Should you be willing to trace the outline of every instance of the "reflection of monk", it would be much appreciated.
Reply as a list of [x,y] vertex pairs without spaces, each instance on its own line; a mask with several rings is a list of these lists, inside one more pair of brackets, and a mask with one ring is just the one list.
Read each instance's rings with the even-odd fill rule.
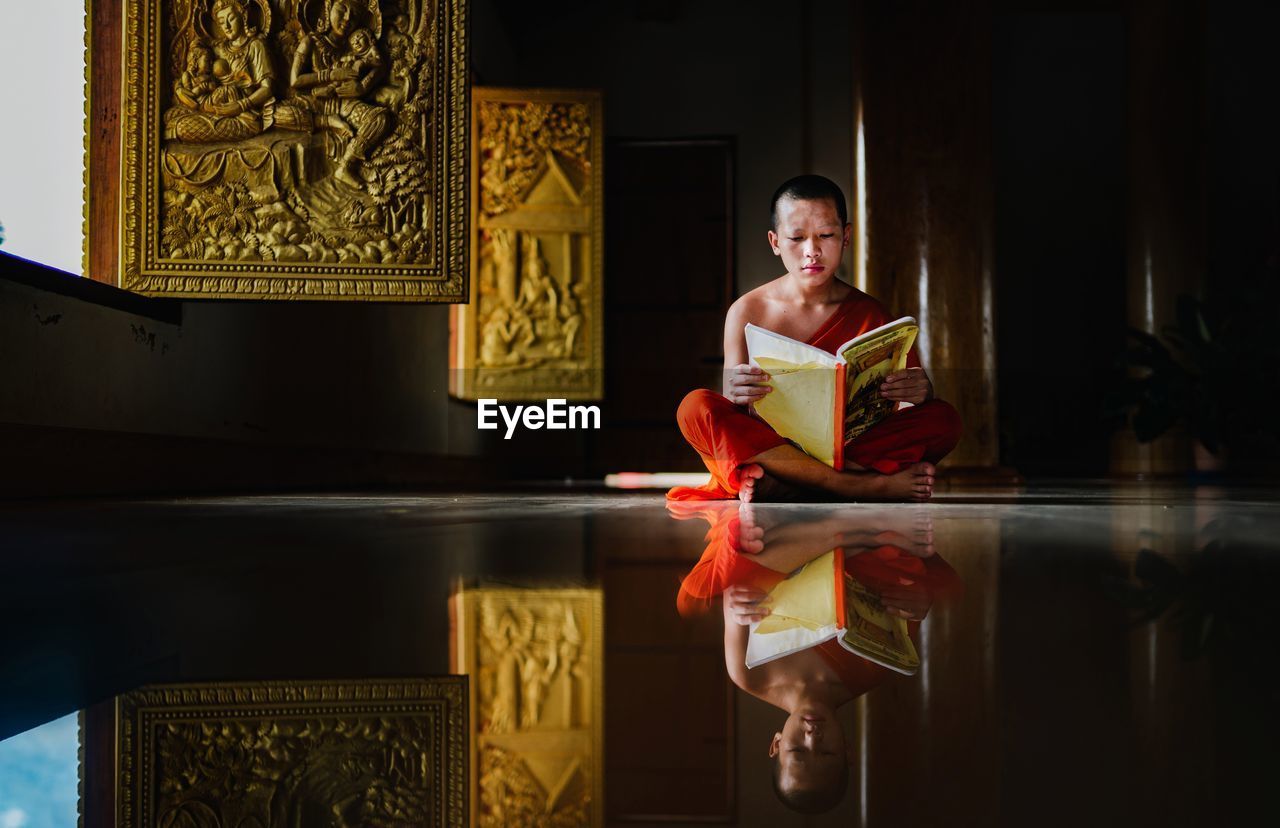
[[789,808],[810,814],[828,810],[840,802],[847,787],[850,756],[836,709],[888,679],[892,672],[850,652],[832,640],[747,669],[748,626],[768,616],[766,600],[769,591],[805,565],[835,548],[843,551],[845,570],[880,598],[889,613],[908,620],[909,633],[913,639],[934,598],[953,589],[958,584],[954,571],[933,552],[931,522],[920,523],[920,515],[820,515],[788,522],[766,521],[749,505],[673,503],[668,506],[678,518],[703,517],[711,522],[706,553],[682,583],[678,604],[683,615],[704,607],[716,594],[723,594],[725,660],[730,679],[741,689],[787,712],[787,719],[769,744],[775,792]]
[[[188,46],[187,70],[175,85],[174,105],[164,115],[166,137],[194,143],[206,143],[242,140],[261,133],[267,125],[264,116],[273,97],[272,86],[274,74],[264,37],[248,26],[246,6],[242,0],[215,0],[212,11],[217,36],[212,48],[217,59],[210,68],[214,83],[202,72],[192,73],[192,67],[203,62],[199,54],[205,47],[197,41]],[[189,85],[199,85],[200,92],[193,95]]]
[[836,470],[804,453],[755,416],[750,406],[771,391],[764,371],[749,364],[744,329],[748,322],[831,352],[853,337],[892,321],[878,301],[834,277],[851,234],[844,197],[835,183],[818,176],[801,176],[784,183],[773,198],[774,227],[768,233],[773,252],[781,257],[787,273],[736,300],[725,320],[725,394],[700,389],[687,394],[677,413],[680,429],[712,474],[711,482],[701,487],[672,489],[669,498],[767,500],[800,494],[835,500],[927,500],[932,494],[936,463],[953,449],[962,434],[956,409],[933,396],[933,387],[913,348],[905,370],[889,376],[879,389],[886,399],[913,405],[889,416],[845,445],[845,468]]

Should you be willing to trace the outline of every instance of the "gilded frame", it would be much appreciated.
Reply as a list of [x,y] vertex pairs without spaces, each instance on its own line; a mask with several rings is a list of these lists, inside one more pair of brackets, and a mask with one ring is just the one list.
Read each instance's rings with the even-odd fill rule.
[[[103,108],[88,100],[86,151],[89,164],[118,165],[118,210],[104,221],[102,204],[94,211],[94,182],[101,183],[102,172],[86,171],[85,206],[85,269],[104,258],[93,254],[95,244],[114,249],[115,284],[146,295],[188,298],[313,300],[441,303],[467,301],[468,226],[469,86],[467,74],[468,0],[441,0],[436,4],[406,0],[398,7],[419,10],[408,39],[421,56],[410,71],[430,71],[431,84],[416,86],[423,110],[419,157],[427,192],[396,194],[397,201],[366,224],[376,240],[353,244],[335,206],[327,228],[308,227],[305,213],[300,231],[267,250],[264,224],[245,245],[254,251],[210,259],[209,252],[162,256],[162,187],[173,166],[166,154],[162,117],[167,116],[165,55],[161,46],[167,10],[180,0],[163,4],[144,0],[88,0],[90,67],[101,66],[103,59],[92,53],[98,44],[121,44],[118,156],[111,159],[111,143],[91,119]],[[367,173],[350,195],[372,209],[380,186],[390,192],[387,178]],[[256,4],[267,19],[289,10],[300,16],[298,0],[241,0],[251,11]],[[416,233],[409,241],[420,253],[408,253],[405,239],[390,232],[399,221],[389,214],[406,202],[413,218],[402,222]],[[103,15],[94,15],[94,3],[118,7],[118,29],[103,38],[93,27],[101,27]],[[353,0],[357,7],[377,20],[379,37],[392,26],[382,18],[386,0]],[[396,131],[395,114],[391,123],[362,156],[369,159]],[[394,105],[369,92],[364,101],[368,109]],[[182,0],[206,15],[213,0]],[[279,119],[252,140],[280,135]],[[283,36],[279,22],[263,34],[275,39]],[[289,149],[258,149],[287,160]],[[312,230],[310,243],[301,241],[303,230]],[[90,71],[86,87],[98,90]],[[95,152],[95,143],[106,146],[106,152]],[[435,19],[425,15],[434,5]]]
[[[474,87],[471,94],[470,230],[469,255],[470,279],[468,303],[450,308],[450,395],[471,402],[485,397],[507,400],[540,400],[554,398],[579,401],[602,400],[604,393],[604,194],[603,168],[605,136],[602,94],[595,90],[578,90]],[[578,187],[588,219],[573,228],[582,234],[585,245],[576,282],[576,297],[586,316],[581,331],[583,347],[564,358],[546,358],[536,355],[508,366],[485,365],[484,346],[486,320],[482,319],[486,243],[481,234],[510,217],[510,213],[495,217],[486,215],[489,210],[482,166],[486,143],[493,144],[493,138],[484,132],[483,106],[513,107],[574,107],[583,113],[589,144],[583,159],[586,163],[585,179]],[[541,222],[541,229],[550,230],[574,221],[547,215]],[[546,214],[550,205],[537,205]],[[518,193],[517,201],[531,193]],[[575,275],[561,274],[572,282]],[[537,190],[536,179],[528,188]]]
[[[219,750],[235,755],[240,775],[258,786],[274,772],[304,767],[323,784],[338,772],[306,759],[309,750],[332,753],[336,746],[349,746],[354,760],[362,749],[354,736],[341,737],[343,727],[375,731],[376,744],[390,754],[390,737],[409,755],[419,752],[428,757],[425,768],[414,772],[432,778],[428,791],[412,791],[430,799],[431,815],[415,814],[414,822],[452,827],[465,820],[468,807],[468,695],[466,677],[445,676],[419,679],[245,682],[146,686],[117,697],[114,703],[116,758],[115,825],[131,827],[162,824],[159,809],[167,808],[169,816],[195,806],[206,814],[212,806],[244,810],[244,800],[234,795],[219,801],[194,796],[202,777],[168,779],[164,773],[175,770],[163,751],[166,740],[181,747],[185,738],[206,739],[199,749],[215,756]],[[385,767],[374,768],[359,796],[389,784],[380,774],[405,772],[393,759]],[[238,752],[217,734],[238,727],[256,744]],[[334,795],[331,785],[312,791],[318,795]],[[336,728],[337,737],[326,740],[326,728]],[[423,733],[427,741],[414,741],[411,732]],[[181,761],[190,755],[184,752],[173,757]]]

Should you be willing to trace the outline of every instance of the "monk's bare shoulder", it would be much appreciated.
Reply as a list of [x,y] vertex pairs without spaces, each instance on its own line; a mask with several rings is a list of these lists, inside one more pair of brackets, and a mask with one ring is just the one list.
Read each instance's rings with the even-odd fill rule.
[[767,284],[752,290],[735,300],[728,310],[726,317],[727,322],[732,322],[737,329],[748,323],[760,324],[768,316],[767,311],[769,302],[765,290],[771,285]]
[[732,304],[725,319],[736,328],[740,328],[748,322],[768,328],[772,327],[785,312],[785,301],[782,296],[781,290],[785,275],[768,282],[744,294]]
[[[726,331],[739,332],[748,323],[791,335],[787,328],[796,327],[795,316],[797,309],[793,300],[788,296],[784,275],[762,285],[743,295],[732,304],[726,315]],[[837,305],[852,299],[870,302],[878,306],[874,299],[846,282],[836,281],[829,302]],[[799,325],[802,329],[806,323],[800,321]],[[822,313],[830,313],[830,308]]]

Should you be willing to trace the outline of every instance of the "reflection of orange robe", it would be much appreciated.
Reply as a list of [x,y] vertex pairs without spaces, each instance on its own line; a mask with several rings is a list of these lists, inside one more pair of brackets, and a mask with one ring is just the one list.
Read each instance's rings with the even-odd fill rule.
[[701,516],[712,524],[705,536],[708,544],[699,560],[682,580],[677,597],[677,610],[683,617],[693,617],[707,612],[721,593],[731,586],[739,584],[751,585],[767,591],[786,577],[757,563],[739,548],[740,517],[737,506],[724,503],[673,503],[669,507],[672,516],[682,520]]
[[[682,432],[711,472],[711,481],[699,487],[675,487],[668,492],[669,499],[719,499],[736,497],[740,487],[739,467],[753,456],[788,442],[763,421],[718,393],[699,388],[684,397],[676,416]],[[955,447],[961,435],[960,417],[952,406],[937,399],[896,412],[845,445],[845,457],[862,467],[891,474],[919,461],[938,462]],[[878,301],[855,290],[807,342],[834,354],[835,349],[852,338],[892,321]],[[908,355],[908,367],[921,365],[914,347]]]

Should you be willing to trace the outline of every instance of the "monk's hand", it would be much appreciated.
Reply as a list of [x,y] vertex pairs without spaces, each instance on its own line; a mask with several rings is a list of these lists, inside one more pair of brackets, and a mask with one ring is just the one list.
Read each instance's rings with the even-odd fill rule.
[[771,391],[772,387],[766,384],[771,377],[759,367],[747,364],[741,364],[727,372],[726,383],[726,397],[735,404],[742,405],[750,405],[760,400]]
[[770,610],[761,604],[767,597],[767,593],[755,587],[744,585],[735,585],[729,587],[724,593],[724,599],[727,612],[725,616],[740,625],[746,625],[760,621],[769,614]]
[[922,620],[930,610],[932,602],[929,592],[907,578],[901,578],[908,583],[897,585],[887,585],[880,588],[880,600],[888,613],[909,620]]
[[932,398],[933,392],[931,381],[923,368],[914,367],[889,374],[880,386],[881,396],[895,402],[907,402],[914,405],[922,403]]

